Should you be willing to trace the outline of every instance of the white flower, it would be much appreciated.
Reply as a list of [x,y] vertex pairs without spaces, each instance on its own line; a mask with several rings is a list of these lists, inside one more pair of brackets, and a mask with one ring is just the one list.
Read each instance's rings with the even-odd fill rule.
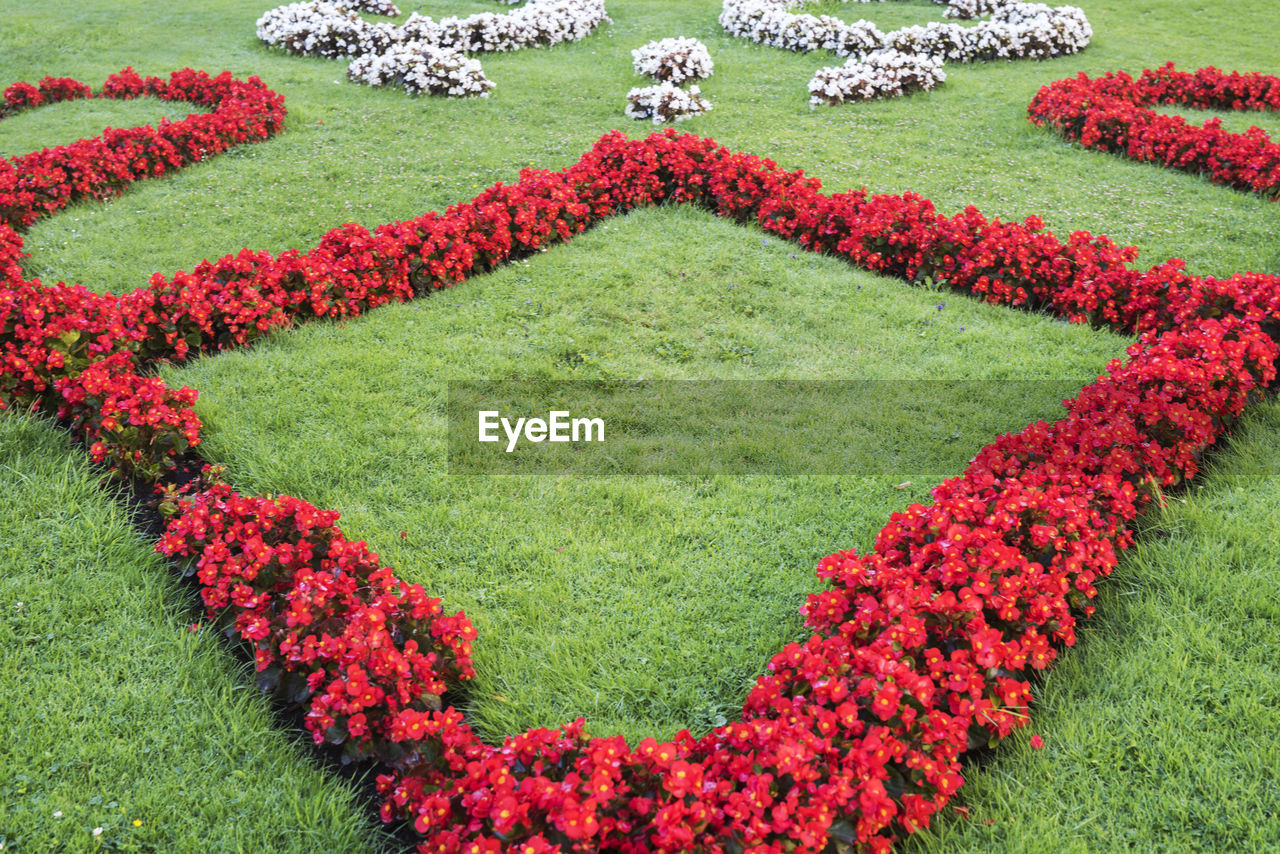
[[400,85],[413,94],[424,94],[458,97],[473,95],[487,97],[494,85],[484,74],[480,63],[453,49],[439,47],[422,42],[409,42],[393,45],[384,52],[361,55],[351,62],[348,68],[349,79],[373,86]]
[[465,53],[514,50],[583,39],[607,19],[603,0],[531,0],[524,6],[506,14],[480,13],[463,18],[449,16],[438,21],[414,13],[401,27],[387,22],[370,23],[357,13],[399,14],[391,0],[312,0],[272,8],[256,22],[258,39],[293,53],[350,60],[349,77],[374,85],[400,84],[410,91],[455,96],[486,95],[493,85],[485,76],[478,61],[460,56]]
[[818,71],[809,84],[811,106],[901,96],[914,91],[928,91],[945,80],[941,61],[924,54],[910,54],[890,49],[886,49],[848,60],[844,66],[824,68]]
[[637,73],[650,76],[660,81],[679,83],[689,79],[705,79],[713,73],[713,62],[705,45],[695,38],[669,38],[651,42],[633,50],[633,65]]
[[679,122],[688,117],[700,115],[712,109],[711,104],[701,96],[699,86],[693,85],[686,90],[665,81],[652,87],[634,88],[627,93],[628,104],[625,111],[627,116],[637,119],[650,119],[655,125],[671,121]]
[[[973,26],[937,22],[884,33],[866,19],[848,23],[829,15],[817,16],[794,11],[803,6],[805,0],[724,0],[719,22],[728,33],[766,45],[796,51],[828,50],[855,59],[853,65],[821,69],[810,83],[811,102],[831,103],[863,97],[854,93],[877,91],[876,97],[898,95],[913,88],[928,89],[945,79],[940,70],[920,61],[909,68],[899,64],[886,68],[884,56],[868,63],[870,57],[884,51],[927,58],[936,62],[1049,57],[1075,53],[1087,47],[1093,34],[1083,10],[1070,6],[1055,7],[1018,0],[935,0],[951,18],[971,18],[988,13],[992,17]],[[846,2],[873,2],[877,0],[842,0]]]
[[345,0],[346,4],[353,10],[379,15],[396,16],[400,14],[398,7],[390,0]]

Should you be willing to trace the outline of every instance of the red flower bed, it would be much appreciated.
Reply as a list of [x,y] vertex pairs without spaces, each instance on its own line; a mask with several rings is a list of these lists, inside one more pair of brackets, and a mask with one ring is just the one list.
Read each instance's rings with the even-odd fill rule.
[[191,103],[211,108],[210,113],[189,115],[183,121],[126,129],[109,129],[103,135],[0,162],[0,223],[15,228],[27,227],[37,219],[61,209],[74,199],[116,196],[132,181],[161,175],[241,143],[265,139],[281,129],[284,116],[283,99],[252,76],[247,82],[235,79],[227,71],[217,77],[189,69],[174,72],[168,80],[154,77],[143,78],[129,68],[110,76],[96,96],[87,85],[70,79],[45,77],[38,86],[19,82],[5,89],[0,119],[22,110],[59,101],[93,97],[124,99],[146,96]]
[[155,480],[167,467],[167,462],[199,442],[199,423],[191,408],[196,392],[168,390],[159,379],[138,377],[138,350],[149,356],[152,331],[138,318],[144,301],[138,294],[121,299],[60,283],[52,287],[23,279],[20,267],[22,240],[16,231],[76,200],[114,197],[135,180],[159,176],[243,143],[266,139],[283,127],[284,100],[254,77],[242,82],[225,72],[216,78],[187,68],[167,78],[142,77],[129,68],[108,77],[99,93],[72,79],[47,77],[38,84],[16,83],[4,90],[0,118],[43,104],[92,97],[127,99],[143,96],[191,103],[212,109],[175,122],[162,121],[159,126],[108,130],[101,136],[0,161],[0,409],[10,402],[40,407],[68,421],[90,448],[94,458],[128,475],[136,474]]
[[1131,158],[1208,175],[1212,181],[1273,198],[1280,197],[1280,146],[1255,125],[1242,135],[1223,131],[1219,118],[1210,119],[1201,126],[1190,125],[1183,117],[1160,114],[1148,108],[1155,104],[1176,105],[1203,109],[1280,111],[1280,78],[1256,73],[1225,73],[1213,67],[1182,73],[1170,63],[1157,70],[1146,70],[1137,81],[1124,73],[1108,74],[1096,80],[1080,74],[1077,78],[1059,81],[1041,89],[1029,107],[1032,120],[1038,124],[1048,123],[1065,136],[1090,148],[1124,154]]
[[[215,482],[182,499],[158,548],[196,573],[211,618],[253,646],[263,687],[302,707],[312,738],[385,763],[383,818],[411,821],[428,851],[819,851],[857,844],[875,851],[928,823],[962,784],[959,759],[971,747],[993,743],[1026,723],[1031,671],[1046,668],[1075,637],[1075,623],[1131,538],[1131,523],[1165,488],[1195,474],[1200,456],[1275,376],[1280,277],[1247,273],[1224,280],[1190,276],[1178,261],[1135,271],[1135,251],[1080,231],[1061,242],[1034,217],[1020,224],[991,221],[972,208],[947,218],[918,196],[823,195],[816,180],[696,137],[669,132],[633,142],[615,131],[562,172],[525,170],[514,186],[496,185],[468,203],[368,232],[352,224],[333,231],[310,253],[241,253],[176,274],[118,299],[20,280],[15,242],[0,232],[0,396],[67,419],[101,459],[152,479],[199,436],[188,390],[173,391],[135,371],[148,362],[250,344],[268,330],[317,316],[348,315],[456,282],[574,235],[607,216],[664,201],[690,202],[872,270],[914,281],[930,280],[996,303],[1029,307],[1139,335],[1128,356],[1075,398],[1058,424],[1037,423],[984,449],[962,475],[935,488],[932,502],[893,515],[869,554],[832,554],[817,569],[831,586],[804,607],[813,637],[780,651],[751,692],[739,719],[698,739],[684,731],[672,743],[589,737],[582,722],[511,736],[500,746],[485,745],[440,695],[448,683],[469,678],[473,629],[462,613],[450,617],[419,587],[402,583],[364,545],[343,538],[335,514],[291,498],[246,498]],[[14,103],[37,97],[23,88]]]

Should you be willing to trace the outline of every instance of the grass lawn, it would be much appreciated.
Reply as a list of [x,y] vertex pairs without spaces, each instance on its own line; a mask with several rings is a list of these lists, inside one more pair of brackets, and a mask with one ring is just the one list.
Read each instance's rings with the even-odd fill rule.
[[[563,247],[417,302],[275,336],[254,349],[165,370],[166,379],[200,388],[208,456],[227,463],[242,490],[289,493],[344,513],[343,529],[477,622],[477,681],[461,701],[486,737],[585,715],[593,733],[668,737],[683,726],[700,732],[732,716],[770,654],[804,633],[795,609],[816,586],[812,565],[836,548],[867,547],[891,511],[925,497],[935,475],[810,477],[484,478],[445,475],[443,396],[449,380],[531,374],[557,378],[1054,379],[1087,383],[1126,343],[1112,336],[881,279],[692,210],[666,207],[618,218]],[[526,166],[562,168],[607,130],[650,131],[622,116],[632,48],[660,36],[692,35],[709,44],[717,73],[701,86],[715,111],[681,127],[820,177],[828,191],[920,192],[949,213],[971,204],[1006,219],[1039,213],[1061,235],[1082,228],[1139,246],[1145,263],[1181,256],[1195,273],[1280,272],[1280,206],[1188,176],[1075,148],[1024,120],[1037,87],[1079,71],[1138,70],[1168,61],[1280,73],[1274,41],[1280,10],[1271,0],[1187,4],[1173,0],[1084,0],[1096,39],[1084,54],[1047,62],[954,66],[937,92],[901,100],[811,111],[804,84],[833,55],[795,55],[726,38],[716,22],[719,0],[612,0],[612,24],[578,44],[480,58],[497,87],[488,101],[421,99],[346,83],[341,63],[285,56],[259,45],[252,31],[262,0],[179,4],[9,0],[0,34],[0,82],[67,75],[95,84],[126,64],[153,75],[186,66],[258,76],[286,97],[288,128],[277,138],[136,186],[112,204],[79,204],[28,231],[26,273],[118,292],[238,249],[307,248],[342,221],[372,226],[457,203]],[[0,417],[0,720],[0,840],[5,850],[376,851],[393,847],[346,784],[318,768],[309,748],[272,716],[241,662],[206,633],[187,633],[196,611],[62,434],[12,413]],[[1047,746],[1034,752],[1021,736],[969,773],[960,801],[970,809],[906,844],[907,850],[1252,850],[1280,840],[1280,679],[1280,518],[1274,504],[1280,406],[1257,406],[1210,475],[1148,523],[1148,534],[1102,590],[1098,618],[1042,685],[1032,724]],[[149,101],[54,105],[0,123],[0,151],[10,155],[172,115],[175,106]],[[941,8],[919,1],[821,8],[889,28],[941,18]],[[960,410],[956,429],[920,451],[941,461],[991,440]],[[1055,414],[1056,396],[1012,397],[997,415],[1008,430]],[[435,15],[497,8],[486,2],[417,4]],[[1280,129],[1277,116],[1227,116],[1227,127]]]

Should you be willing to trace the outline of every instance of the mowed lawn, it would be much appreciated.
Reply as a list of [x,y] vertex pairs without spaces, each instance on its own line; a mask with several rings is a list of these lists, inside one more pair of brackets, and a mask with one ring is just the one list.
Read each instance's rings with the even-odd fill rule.
[[[166,379],[200,388],[208,457],[227,463],[242,490],[290,493],[344,513],[343,529],[477,623],[477,681],[458,699],[486,737],[585,715],[593,733],[669,737],[682,726],[700,732],[731,717],[772,652],[805,635],[796,609],[816,587],[815,562],[837,548],[867,548],[890,512],[918,499],[991,436],[960,406],[952,430],[920,440],[939,471],[794,477],[486,478],[445,474],[443,400],[449,381],[527,375],[560,378],[836,379],[1006,381],[1089,382],[1127,343],[1117,337],[871,276],[697,211],[670,207],[620,217],[560,248],[418,302],[272,337],[255,349],[165,370]],[[1025,106],[1039,86],[1079,71],[1138,70],[1168,61],[1280,73],[1275,3],[1084,2],[1096,39],[1084,54],[1047,62],[953,66],[939,91],[898,101],[810,110],[804,83],[834,55],[793,55],[724,37],[715,0],[612,0],[612,24],[576,45],[481,58],[497,87],[488,101],[416,99],[346,83],[342,64],[274,53],[253,37],[262,3],[9,2],[0,36],[0,83],[67,75],[95,84],[125,64],[151,75],[186,66],[258,76],[284,96],[291,115],[281,136],[136,187],[111,204],[79,204],[29,230],[27,274],[119,292],[243,247],[273,251],[312,246],[326,230],[349,220],[368,226],[442,209],[527,166],[562,168],[610,128],[638,136],[651,129],[621,116],[633,47],[662,36],[693,35],[709,44],[717,74],[701,85],[715,110],[680,127],[820,177],[828,191],[920,192],[949,214],[971,204],[1002,219],[1039,214],[1061,235],[1082,228],[1139,246],[1144,264],[1181,256],[1195,273],[1280,272],[1280,207],[1190,176],[1080,150],[1025,122]],[[44,422],[0,415],[0,694],[0,843],[5,851],[394,851],[359,795],[317,763],[310,747],[255,694],[248,666],[208,633],[186,631],[199,613],[65,436]],[[906,845],[907,850],[1256,850],[1280,840],[1280,679],[1280,519],[1275,504],[1280,407],[1257,405],[1207,477],[1146,522],[1145,535],[1101,593],[1098,618],[1040,688],[1031,728],[968,772],[958,811]],[[172,114],[175,106],[149,101],[58,105],[0,122],[0,152],[12,155]],[[821,5],[821,10],[890,27],[941,18],[938,6],[917,2]],[[1012,396],[995,416],[1005,430],[1057,414],[1057,395]],[[1278,116],[1226,116],[1228,127],[1280,130]],[[419,4],[435,15],[501,8],[487,2]]]

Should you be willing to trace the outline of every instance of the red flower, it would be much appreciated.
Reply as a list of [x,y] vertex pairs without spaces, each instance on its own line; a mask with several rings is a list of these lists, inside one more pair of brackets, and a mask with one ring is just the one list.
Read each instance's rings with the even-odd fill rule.
[[673,797],[682,798],[701,789],[701,768],[686,761],[678,760],[672,763],[663,778],[663,786]]

